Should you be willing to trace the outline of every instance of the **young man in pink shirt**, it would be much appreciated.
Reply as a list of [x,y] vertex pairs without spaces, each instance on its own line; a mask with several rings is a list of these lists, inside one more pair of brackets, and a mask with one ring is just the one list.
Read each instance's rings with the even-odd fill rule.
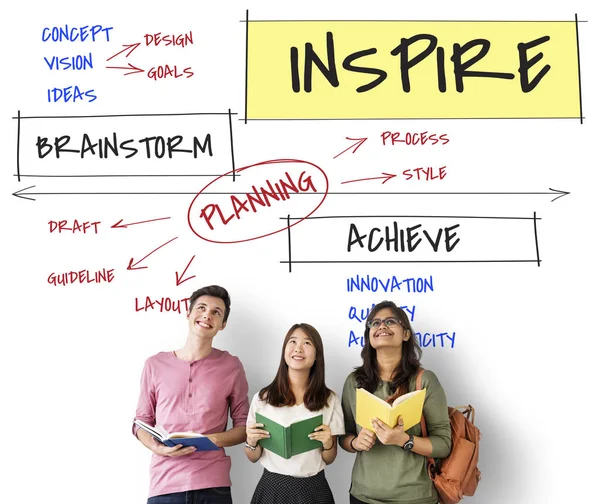
[[[141,389],[135,418],[153,426],[160,425],[169,432],[195,431],[206,435],[221,449],[213,451],[198,451],[193,447],[168,447],[134,424],[133,433],[148,448],[153,452],[150,470],[150,487],[148,504],[231,504],[230,459],[222,448],[243,443],[246,438],[245,424],[249,408],[248,385],[240,359],[212,346],[214,336],[226,326],[230,310],[230,297],[223,287],[213,285],[199,289],[192,294],[187,315],[189,330],[185,345],[179,350],[159,353],[146,360],[141,381]],[[234,427],[226,431],[229,413]]]

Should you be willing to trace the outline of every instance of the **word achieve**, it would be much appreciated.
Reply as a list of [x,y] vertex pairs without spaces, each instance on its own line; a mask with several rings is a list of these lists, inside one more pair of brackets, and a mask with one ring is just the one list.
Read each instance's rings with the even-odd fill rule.
[[422,229],[422,234],[427,240],[423,241],[418,230],[423,226],[421,224],[403,229],[399,229],[398,223],[394,221],[391,227],[386,225],[382,236],[382,230],[376,226],[367,233],[361,235],[355,223],[350,224],[348,240],[347,251],[351,252],[353,247],[357,245],[362,249],[366,247],[369,252],[375,252],[384,244],[387,251],[402,252],[414,252],[421,243],[428,243],[434,252],[438,252],[443,237],[444,248],[446,252],[451,252],[456,246],[460,242],[460,238],[456,238],[457,233],[453,231],[461,225],[457,224],[444,228],[438,228],[437,233],[432,234],[425,229]]
[[64,220],[56,221],[52,220],[48,222],[50,234],[56,231],[58,231],[59,234],[67,232],[73,234],[77,233],[81,233],[86,234],[89,230],[93,230],[93,234],[98,234],[98,225],[102,222],[98,221],[92,222],[86,221],[81,223],[77,220],[73,221],[72,226],[70,221]]

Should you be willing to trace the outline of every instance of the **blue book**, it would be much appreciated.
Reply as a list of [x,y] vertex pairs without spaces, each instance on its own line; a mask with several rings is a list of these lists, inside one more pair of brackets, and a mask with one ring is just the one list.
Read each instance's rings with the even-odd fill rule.
[[200,451],[204,451],[219,450],[220,448],[216,445],[206,436],[195,432],[178,432],[170,433],[159,426],[151,426],[140,420],[134,420],[134,423],[147,432],[160,442],[171,447],[178,445],[189,446],[193,446]]

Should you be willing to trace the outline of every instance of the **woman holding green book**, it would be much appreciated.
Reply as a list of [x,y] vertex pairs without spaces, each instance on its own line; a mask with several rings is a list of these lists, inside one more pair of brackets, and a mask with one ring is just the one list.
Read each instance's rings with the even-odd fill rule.
[[[362,388],[374,395],[391,403],[397,398],[415,389],[422,351],[418,345],[407,314],[391,301],[384,301],[374,306],[367,318],[364,336],[364,346],[361,353],[363,364],[347,377],[344,386],[342,400],[346,435],[340,438],[340,444],[347,452],[356,453],[352,474],[350,493],[350,504],[434,504],[438,502],[438,495],[427,471],[427,457],[442,458],[449,454],[451,446],[450,427],[445,393],[435,374],[426,370],[422,376],[422,388],[426,390],[422,413],[425,418],[428,436],[423,438],[419,422],[405,431],[403,416],[398,417],[396,425],[389,426],[376,417],[370,419],[370,425],[358,425],[356,407],[357,389]],[[361,411],[360,418],[366,418]]]
[[338,396],[325,385],[325,366],[322,340],[317,330],[309,324],[301,323],[291,327],[284,339],[279,368],[273,381],[254,396],[247,419],[247,437],[245,451],[250,462],[260,461],[265,469],[252,498],[251,504],[334,504],[333,496],[324,474],[324,467],[335,460],[337,453],[337,436],[344,433],[342,408]]

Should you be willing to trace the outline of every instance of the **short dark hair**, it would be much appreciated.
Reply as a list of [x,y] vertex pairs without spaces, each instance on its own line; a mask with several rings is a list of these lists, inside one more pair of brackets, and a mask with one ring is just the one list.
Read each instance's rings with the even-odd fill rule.
[[198,298],[202,296],[210,296],[214,297],[219,298],[223,301],[225,306],[225,310],[223,318],[223,322],[227,321],[230,311],[230,306],[231,302],[230,297],[228,291],[224,288],[220,286],[216,285],[209,286],[203,287],[193,292],[189,299],[189,308],[188,313],[191,313],[193,307]]

